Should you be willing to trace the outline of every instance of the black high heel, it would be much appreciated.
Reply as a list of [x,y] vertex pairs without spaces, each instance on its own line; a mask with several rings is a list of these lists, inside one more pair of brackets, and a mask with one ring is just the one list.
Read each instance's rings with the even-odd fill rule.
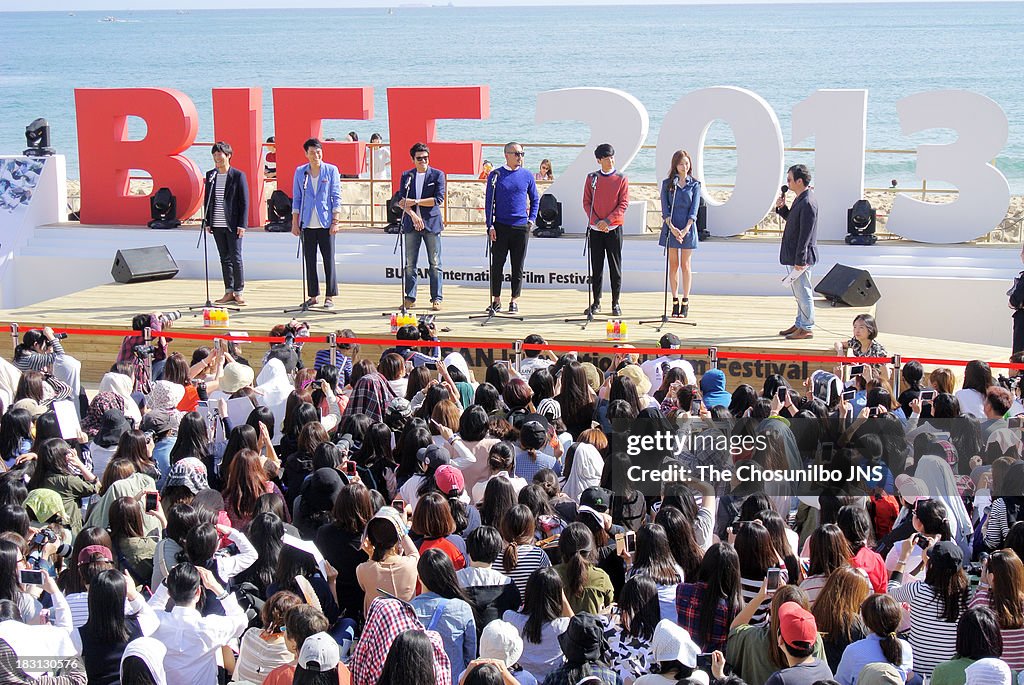
[[685,319],[688,315],[688,310],[689,302],[688,298],[683,298],[680,307],[680,316]]
[[680,303],[678,298],[673,298],[672,317],[678,317],[680,314]]

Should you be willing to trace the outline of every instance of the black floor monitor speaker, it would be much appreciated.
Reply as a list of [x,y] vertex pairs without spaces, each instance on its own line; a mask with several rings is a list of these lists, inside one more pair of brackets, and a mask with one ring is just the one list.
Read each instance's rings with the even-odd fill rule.
[[162,245],[150,247],[118,250],[110,273],[117,283],[134,283],[152,281],[173,278],[180,270],[166,247]]
[[873,305],[879,300],[880,294],[872,277],[868,271],[854,268],[837,263],[816,286],[814,291],[822,295],[834,305],[840,303],[850,306],[861,307]]

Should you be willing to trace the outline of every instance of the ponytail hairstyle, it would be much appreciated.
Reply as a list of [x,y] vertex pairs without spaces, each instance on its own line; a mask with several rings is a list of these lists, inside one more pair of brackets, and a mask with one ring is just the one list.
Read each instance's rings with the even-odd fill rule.
[[847,504],[839,509],[836,522],[842,531],[850,546],[851,553],[855,555],[864,547],[870,545],[872,524],[863,505],[851,505]]
[[861,606],[860,612],[867,628],[881,638],[880,645],[883,655],[888,662],[896,666],[901,665],[903,656],[901,643],[897,637],[897,633],[902,617],[901,607],[891,596],[883,594],[873,594],[866,599]]
[[561,533],[558,546],[561,558],[567,566],[566,583],[568,596],[582,597],[588,581],[589,569],[593,565],[595,554],[593,537],[589,529],[581,523],[572,523]]
[[466,505],[461,499],[461,494],[448,494],[446,495],[452,517],[455,524],[455,533],[461,535],[469,525],[469,513]]
[[930,535],[941,534],[941,540],[951,540],[952,538],[947,509],[944,503],[938,499],[918,500],[914,509],[914,514],[922,524],[925,534]]
[[502,559],[502,571],[507,574],[511,573],[518,566],[518,546],[533,543],[535,535],[535,519],[529,508],[524,505],[516,505],[509,509],[499,523],[499,529],[506,544]]
[[203,523],[189,531],[186,537],[183,554],[179,554],[179,561],[188,561],[198,567],[206,567],[215,555],[219,542],[219,537],[215,525],[208,523]]

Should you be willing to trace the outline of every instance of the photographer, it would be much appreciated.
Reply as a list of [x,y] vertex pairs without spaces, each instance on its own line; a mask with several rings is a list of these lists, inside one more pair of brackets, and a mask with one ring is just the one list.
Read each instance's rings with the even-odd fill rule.
[[33,329],[25,332],[22,343],[16,347],[14,355],[14,365],[21,371],[33,370],[51,374],[71,388],[71,396],[78,404],[77,409],[80,416],[84,415],[88,400],[82,400],[81,375],[81,362],[65,353],[60,340],[66,338],[67,334],[56,334],[49,326],[42,329]]
[[[180,312],[174,311],[135,315],[132,320],[132,329],[136,334],[124,337],[116,361],[134,363],[136,367],[135,380],[135,389],[147,393],[149,384],[153,380],[160,379],[166,362],[168,346],[172,339],[158,334],[171,327],[173,321],[180,319]],[[147,343],[144,334],[146,327],[151,330],[151,340]],[[150,357],[150,364],[147,370],[146,357]]]
[[[400,327],[396,334],[396,340],[400,343],[404,341],[413,342],[421,340],[428,341],[438,341],[433,315],[425,315],[420,317],[417,326],[408,325]],[[411,362],[414,368],[428,364],[438,365],[440,358],[440,347],[436,346],[431,349],[431,356],[422,352],[416,347],[399,345],[386,349],[381,356],[381,360],[390,353],[397,353],[408,362]]]

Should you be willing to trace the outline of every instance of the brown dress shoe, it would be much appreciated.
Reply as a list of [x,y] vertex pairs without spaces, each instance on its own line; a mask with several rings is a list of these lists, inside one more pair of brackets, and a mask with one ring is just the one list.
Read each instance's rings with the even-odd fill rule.
[[234,302],[239,305],[243,306],[247,304],[243,297],[241,293],[236,292],[234,295]]
[[781,336],[787,336],[794,333],[798,330],[798,326],[794,325],[777,333]]
[[214,301],[215,304],[226,304],[230,303],[234,301],[234,292],[229,292],[220,298]]
[[431,302],[432,310],[435,311],[440,311],[442,307],[441,305],[441,301],[439,300],[434,300]]
[[800,328],[797,328],[794,332],[790,334],[785,336],[787,340],[795,340],[810,339],[814,337],[812,331]]

